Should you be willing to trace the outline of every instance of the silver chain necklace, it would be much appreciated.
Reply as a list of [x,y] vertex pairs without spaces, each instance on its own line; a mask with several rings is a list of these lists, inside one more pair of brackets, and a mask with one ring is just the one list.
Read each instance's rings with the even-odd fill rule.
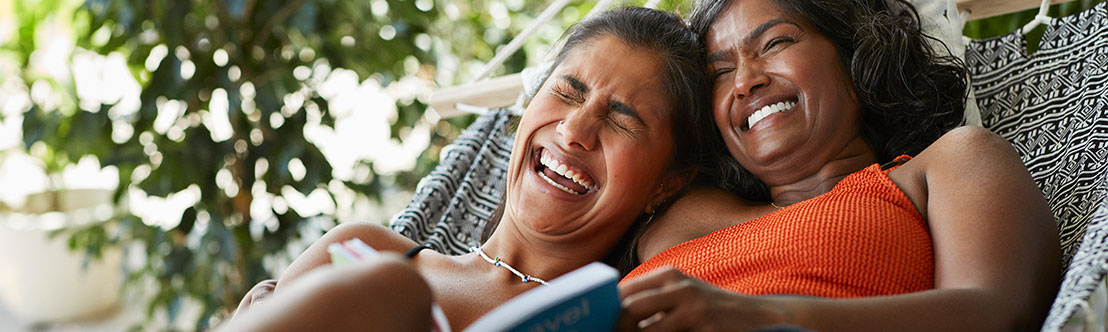
[[477,247],[470,247],[470,252],[476,252],[486,261],[495,266],[502,267],[506,269],[521,279],[523,283],[532,282],[536,282],[543,285],[547,285],[546,281],[541,279],[532,277],[524,274],[515,269],[508,264],[504,262],[498,257],[494,259],[485,254],[481,248]]

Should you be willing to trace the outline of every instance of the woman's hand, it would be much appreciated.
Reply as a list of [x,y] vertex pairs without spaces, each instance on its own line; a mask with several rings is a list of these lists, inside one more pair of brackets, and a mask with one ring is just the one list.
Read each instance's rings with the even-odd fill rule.
[[636,330],[649,331],[744,331],[761,327],[777,325],[785,322],[785,315],[782,309],[773,307],[773,303],[763,298],[732,293],[687,276],[672,267],[658,269],[620,286],[623,310],[620,320],[620,329],[626,331]]

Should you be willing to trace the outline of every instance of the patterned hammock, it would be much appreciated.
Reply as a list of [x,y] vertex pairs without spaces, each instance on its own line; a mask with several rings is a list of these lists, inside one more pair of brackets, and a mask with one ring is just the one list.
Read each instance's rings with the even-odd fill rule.
[[1088,307],[1088,300],[1093,290],[1103,281],[1108,263],[1108,179],[1108,49],[1108,18],[1104,2],[1092,9],[1069,17],[1052,20],[1048,25],[1037,52],[1026,56],[1024,35],[1016,33],[989,40],[971,42],[967,45],[966,60],[970,70],[983,125],[1011,142],[1046,197],[1058,224],[1066,269],[1061,287],[1042,330],[1057,331],[1078,309]]
[[[1060,289],[1042,331],[1057,331],[1077,312],[1089,307],[1088,301],[1094,289],[1102,283],[1108,266],[1108,122],[1108,20],[1104,2],[1095,8],[1073,16],[1051,20],[1037,53],[1026,56],[1024,36],[1018,32],[990,40],[969,42],[966,56],[984,126],[1011,141],[1045,196],[1058,223],[1066,269]],[[481,116],[441,153],[439,166],[421,182],[411,203],[391,221],[392,228],[415,241],[428,244],[435,250],[448,254],[464,254],[469,246],[477,246],[488,220],[500,202],[512,143],[508,124],[513,116],[509,110],[501,109]]]

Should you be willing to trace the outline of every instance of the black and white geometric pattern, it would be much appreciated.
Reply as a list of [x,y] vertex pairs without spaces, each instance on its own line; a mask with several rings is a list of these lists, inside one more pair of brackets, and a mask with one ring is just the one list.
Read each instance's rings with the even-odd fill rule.
[[1012,142],[1036,182],[1045,195],[1058,224],[1066,270],[1061,288],[1042,331],[1057,331],[1077,309],[1086,305],[1090,294],[1103,279],[1108,261],[1108,212],[1105,207],[1108,190],[1108,65],[1108,24],[1104,2],[1092,9],[1069,17],[1053,20],[1048,25],[1038,51],[1032,55],[1026,55],[1024,36],[1018,32],[989,40],[975,41],[967,45],[966,62],[970,69],[983,125]]
[[508,128],[513,115],[505,109],[491,111],[479,117],[453,142],[445,147],[440,154],[440,162],[432,172],[421,180],[410,204],[393,218],[390,223],[392,229],[417,242],[429,245],[432,249],[442,253],[455,255],[467,253],[470,246],[478,246],[483,229],[496,209],[504,192],[504,185],[514,136]]

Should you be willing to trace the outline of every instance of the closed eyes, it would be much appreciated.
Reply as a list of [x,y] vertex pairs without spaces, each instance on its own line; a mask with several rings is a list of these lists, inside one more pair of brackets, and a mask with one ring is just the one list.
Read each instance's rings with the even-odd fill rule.
[[[613,101],[609,103],[609,110],[603,115],[603,119],[615,130],[630,137],[638,137],[640,129],[644,124],[638,115],[636,110],[622,103]],[[581,87],[573,84],[574,82],[561,81],[552,86],[549,91],[553,95],[566,104],[572,106],[580,106],[586,102],[584,93],[581,92]]]
[[717,80],[724,75],[733,71],[735,69],[733,68],[719,68],[721,69],[714,70],[711,74],[713,81]]
[[570,88],[564,84],[559,83],[552,87],[551,92],[553,94],[564,102],[571,105],[579,105],[584,103],[584,97],[578,90]]
[[767,43],[765,47],[761,53],[764,54],[769,52],[775,47],[779,45],[783,45],[785,43],[791,43],[796,41],[795,39],[788,37],[779,37],[771,40]]
[[[759,54],[760,55],[764,55],[774,50],[785,46],[789,43],[793,43],[797,42],[797,39],[790,37],[777,37],[768,41]],[[712,77],[713,81],[718,81],[719,78],[726,74],[733,72],[735,68],[731,67],[722,67],[720,68],[713,68],[710,74]],[[718,61],[711,62],[713,67],[725,61],[717,60]],[[717,56],[722,59],[724,56]]]
[[631,137],[637,137],[637,127],[635,122],[630,116],[619,113],[609,113],[606,117],[608,121],[614,128]]

